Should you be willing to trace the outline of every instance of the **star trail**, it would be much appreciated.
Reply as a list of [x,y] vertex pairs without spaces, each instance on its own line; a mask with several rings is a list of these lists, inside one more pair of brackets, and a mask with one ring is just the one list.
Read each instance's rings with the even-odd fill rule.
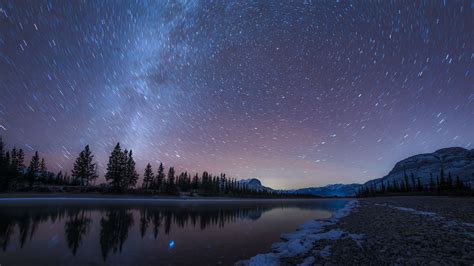
[[192,172],[207,170],[239,178],[257,177],[266,185],[276,188],[292,188],[340,183],[362,182],[385,175],[398,160],[416,154],[453,146],[472,148],[474,144],[474,33],[473,4],[468,1],[123,1],[0,1],[0,134],[9,145],[23,148],[29,156],[37,149],[45,158],[50,169],[69,171],[78,152],[88,143],[96,156],[101,177],[105,171],[108,155],[116,143],[133,150],[140,174],[148,161],[156,167],[159,162]]

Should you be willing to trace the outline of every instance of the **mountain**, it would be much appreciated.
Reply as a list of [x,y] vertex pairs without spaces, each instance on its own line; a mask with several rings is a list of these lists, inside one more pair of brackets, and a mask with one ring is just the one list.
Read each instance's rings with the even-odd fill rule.
[[446,176],[450,173],[453,179],[457,176],[463,181],[474,181],[474,149],[469,150],[459,147],[452,147],[438,150],[432,153],[421,154],[413,156],[398,162],[390,172],[384,177],[368,181],[363,185],[374,185],[379,186],[382,179],[385,182],[391,182],[395,181],[400,182],[404,179],[405,172],[409,178],[412,174],[417,178],[424,184],[429,184],[430,179],[430,175],[432,175],[434,180],[438,177],[442,168]]
[[249,189],[257,191],[273,191],[281,193],[298,194],[312,195],[326,197],[330,197],[337,196],[341,197],[348,196],[354,196],[357,191],[361,185],[359,184],[333,184],[322,187],[316,187],[304,188],[292,190],[275,190],[269,187],[266,187],[262,185],[261,181],[255,178],[247,179],[238,181],[242,185],[246,185]]
[[353,183],[355,184],[332,184],[322,187],[316,187],[304,188],[293,190],[287,192],[294,194],[300,194],[313,195],[327,197],[331,197],[336,196],[340,197],[349,196],[354,196],[358,190],[362,185]]
[[251,179],[244,179],[239,181],[240,185],[243,185],[247,187],[248,189],[256,191],[266,191],[271,192],[269,191],[274,191],[272,188],[266,187],[262,185],[259,179],[253,178],[249,178]]

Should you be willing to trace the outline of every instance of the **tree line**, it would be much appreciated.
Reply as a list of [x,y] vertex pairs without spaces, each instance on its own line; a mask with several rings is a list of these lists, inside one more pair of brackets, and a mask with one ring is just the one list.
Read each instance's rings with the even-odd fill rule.
[[[94,160],[94,156],[88,145],[81,151],[75,160],[73,168],[70,175],[61,171],[55,174],[48,170],[44,158],[41,158],[37,150],[32,157],[27,167],[24,162],[24,153],[22,149],[7,150],[0,136],[0,191],[23,191],[34,190],[51,185],[80,187],[82,190],[89,191],[96,188],[102,192],[127,193],[162,194],[195,193],[202,195],[232,195],[241,196],[245,195],[262,196],[293,196],[266,190],[256,191],[239,182],[234,178],[228,178],[226,174],[214,175],[206,171],[200,173],[191,174],[186,171],[177,173],[174,167],[170,167],[166,170],[161,162],[154,172],[152,165],[148,163],[144,170],[141,186],[137,186],[140,176],[137,172],[132,150],[122,149],[120,143],[116,144],[109,157],[105,177],[106,183],[96,186],[95,182],[98,177],[97,164]],[[297,195],[300,197],[305,195]]]
[[403,179],[399,181],[395,180],[389,181],[382,180],[379,184],[372,183],[371,185],[364,185],[356,194],[356,196],[361,197],[377,196],[380,195],[405,193],[426,194],[445,194],[468,195],[473,193],[470,183],[461,181],[458,175],[454,180],[450,172],[446,177],[445,170],[441,168],[439,174],[435,179],[431,173],[430,176],[429,184],[424,184],[420,177],[416,177],[412,172],[409,177],[405,171]]
[[10,150],[7,150],[1,136],[0,139],[0,191],[11,191],[24,190],[39,185],[66,185],[70,186],[87,185],[98,177],[97,172],[96,164],[92,162],[93,157],[88,146],[81,152],[75,162],[72,172],[72,177],[61,171],[55,174],[49,171],[44,158],[40,157],[38,151],[35,151],[28,165],[25,164],[25,154],[23,149],[14,147]]

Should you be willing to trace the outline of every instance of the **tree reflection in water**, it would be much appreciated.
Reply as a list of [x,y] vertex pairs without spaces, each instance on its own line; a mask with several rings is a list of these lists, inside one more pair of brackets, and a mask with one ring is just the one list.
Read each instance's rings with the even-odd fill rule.
[[67,221],[64,223],[65,234],[68,246],[71,250],[73,255],[75,255],[79,247],[82,243],[83,237],[89,233],[90,227],[92,223],[92,219],[90,217],[90,212],[86,212],[85,210],[72,210],[68,215]]
[[[151,205],[138,207],[113,205],[108,206],[92,205],[82,206],[78,205],[38,206],[22,206],[21,208],[13,206],[0,206],[0,244],[4,253],[12,243],[14,237],[18,237],[18,245],[21,249],[31,240],[41,224],[50,224],[57,223],[64,226],[63,234],[70,252],[75,256],[86,238],[90,234],[93,224],[98,224],[100,229],[99,242],[103,259],[106,260],[110,253],[120,253],[129,235],[129,231],[134,225],[134,220],[139,221],[137,227],[142,239],[149,233],[156,240],[160,233],[169,234],[174,230],[179,230],[186,227],[190,227],[200,230],[204,230],[211,226],[222,228],[227,224],[236,222],[242,219],[258,220],[263,213],[276,207],[285,207],[278,205],[266,205],[256,206],[252,204],[242,205],[236,204],[216,207],[211,205],[187,206],[157,206]],[[322,208],[309,205],[296,206],[306,209]],[[322,209],[332,209],[326,206]],[[336,204],[333,208],[339,208]]]
[[100,243],[102,254],[104,261],[105,261],[111,249],[114,253],[122,251],[122,247],[128,237],[128,232],[130,228],[134,223],[133,214],[129,210],[120,208],[121,209],[113,209],[106,212],[105,217],[101,217],[100,224],[101,229],[100,232]]

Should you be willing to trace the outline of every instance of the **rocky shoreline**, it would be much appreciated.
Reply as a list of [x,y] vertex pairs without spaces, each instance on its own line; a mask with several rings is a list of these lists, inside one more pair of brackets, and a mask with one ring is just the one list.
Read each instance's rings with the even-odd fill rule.
[[[283,245],[278,243],[273,246],[274,252],[256,256],[240,264],[255,265],[395,265],[474,265],[474,198],[434,197],[388,197],[360,199],[350,213],[342,216],[334,223],[319,220],[320,228],[299,239],[301,243],[307,245],[309,239],[311,243],[311,247],[296,254],[288,253],[271,260],[273,254],[282,254],[279,248]],[[305,228],[301,228],[292,235],[296,235]],[[289,242],[293,239],[286,239],[285,234],[281,237]],[[294,245],[298,242],[293,237]]]

